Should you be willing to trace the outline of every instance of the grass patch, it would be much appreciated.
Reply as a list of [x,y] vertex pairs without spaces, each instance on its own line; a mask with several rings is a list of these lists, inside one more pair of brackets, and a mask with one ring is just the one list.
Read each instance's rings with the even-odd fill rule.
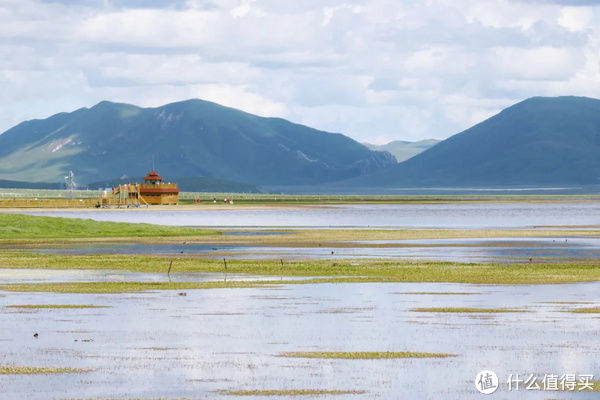
[[218,392],[221,394],[235,396],[314,396],[337,395],[344,395],[363,394],[367,391],[359,390],[333,390],[311,389],[292,389],[290,390],[222,390]]
[[568,392],[572,393],[579,392],[585,393],[594,392],[600,392],[600,380],[592,380],[588,382],[590,383],[589,384],[592,388],[591,390],[589,387],[582,390],[578,389],[582,387],[582,384],[578,382],[574,390],[570,390],[567,388],[561,388],[559,384],[559,386],[558,391],[563,392]]
[[169,257],[155,255],[59,255],[18,252],[0,252],[0,268],[74,269],[124,270],[138,272],[166,273],[172,260],[172,273],[210,272],[215,273],[242,273],[258,275],[285,276],[328,277],[317,282],[304,281],[291,283],[356,282],[440,282],[486,284],[547,284],[600,281],[600,260],[592,260],[584,262],[573,262],[538,264],[532,263],[504,265],[500,264],[476,264],[429,261],[379,260],[334,260],[286,261],[283,266],[279,260],[228,260],[226,270],[222,261],[187,256]]
[[70,304],[72,305],[62,304],[29,304],[25,305],[11,305],[5,306],[5,308],[28,309],[80,309],[101,308],[108,308],[108,306],[90,305],[78,305]]
[[594,389],[586,389],[582,391],[584,392],[600,392],[600,380],[590,381],[590,386]]
[[198,236],[210,234],[216,234],[216,231],[200,230],[188,228],[165,226],[142,223],[130,223],[102,222],[89,219],[63,218],[0,213],[0,237],[5,240],[16,239],[59,238],[85,238],[108,237],[152,237],[175,236]]
[[0,366],[0,375],[27,375],[50,374],[63,374],[82,373],[86,373],[94,371],[89,369],[85,369],[62,367],[42,367],[20,366]]
[[394,359],[417,358],[442,358],[455,357],[455,354],[439,353],[407,352],[288,352],[279,354],[279,357],[298,358],[330,359]]
[[473,308],[463,307],[459,308],[443,307],[430,307],[426,308],[414,308],[410,311],[421,312],[448,313],[513,313],[528,312],[525,310],[503,308]]
[[269,281],[237,281],[229,282],[218,281],[214,282],[69,282],[47,283],[23,284],[8,284],[0,285],[0,290],[19,292],[43,292],[66,293],[125,293],[158,290],[208,289],[227,288],[248,288],[268,285],[274,283]]
[[[226,274],[231,273],[236,274],[241,273],[271,276],[302,276],[315,278],[301,281],[277,282],[290,284],[352,282],[442,282],[488,284],[551,284],[596,281],[600,281],[600,261],[535,264],[514,264],[510,265],[391,260],[340,260],[288,261],[282,266],[279,260],[228,260],[226,271],[222,261],[191,257],[167,257],[156,255],[58,255],[0,251],[0,268],[72,270],[125,270],[135,272],[167,273],[172,260],[172,274],[202,272]],[[141,283],[131,282],[127,288],[125,283],[75,283],[37,284],[18,284],[0,285],[0,290],[35,291],[54,291],[53,287],[66,291],[70,288],[96,288],[90,292],[114,292],[109,285],[116,285],[129,291],[161,289],[186,289],[224,287],[235,287],[229,282],[225,284],[209,282],[199,283]],[[250,283],[239,283],[244,288]],[[108,288],[99,291],[104,286]]]
[[582,308],[574,309],[569,312],[573,313],[592,314],[599,314],[600,312],[600,307],[591,307],[589,308]]

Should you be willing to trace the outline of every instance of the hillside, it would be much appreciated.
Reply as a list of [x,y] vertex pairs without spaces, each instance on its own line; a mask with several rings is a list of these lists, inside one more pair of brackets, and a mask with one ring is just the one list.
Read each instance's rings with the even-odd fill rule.
[[348,183],[355,186],[416,187],[436,187],[477,186],[482,187],[524,185],[589,184],[599,183],[600,177],[600,100],[581,97],[565,97],[549,98],[535,97],[511,106],[498,114],[440,143],[409,160],[365,178],[354,179]]
[[23,189],[60,189],[64,187],[64,183],[52,183],[54,182],[47,183],[43,182],[39,183],[35,183],[18,181],[4,180],[0,180],[0,188]]
[[70,113],[61,113],[46,119],[23,122],[0,135],[0,179],[34,182],[61,182],[68,170],[73,170],[78,183],[83,184],[123,176],[144,176],[151,168],[154,155],[156,168],[168,179],[175,177],[207,177],[248,183],[257,185],[276,184],[292,185],[321,183],[364,175],[396,163],[389,153],[371,151],[359,143],[341,134],[327,133],[277,118],[264,118],[201,100],[189,100],[154,108],[142,108],[132,105],[102,102],[91,108],[83,108]]
[[362,143],[372,150],[389,152],[394,156],[398,162],[401,162],[411,158],[416,155],[419,154],[440,142],[440,140],[432,139],[422,140],[413,142],[407,141],[396,140],[383,145],[378,145],[367,143]]

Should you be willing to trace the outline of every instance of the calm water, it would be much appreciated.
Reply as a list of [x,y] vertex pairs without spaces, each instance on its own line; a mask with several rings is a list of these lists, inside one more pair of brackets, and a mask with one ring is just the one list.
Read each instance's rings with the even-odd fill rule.
[[38,269],[8,269],[0,268],[0,282],[7,284],[26,283],[45,283],[68,282],[177,282],[240,281],[261,280],[259,281],[302,280],[311,279],[311,277],[263,276],[246,274],[216,273],[173,273],[169,275],[166,273],[141,273],[118,270],[60,270]]
[[223,227],[308,227],[312,228],[343,227],[402,228],[519,228],[549,225],[600,225],[600,203],[586,202],[574,202],[570,203],[506,203],[462,204],[409,204],[387,205],[349,205],[314,208],[309,207],[256,210],[236,209],[234,205],[228,210],[171,211],[125,210],[74,211],[54,212],[33,212],[29,214],[81,218],[89,218],[101,221],[134,222],[142,222],[167,225]]
[[[600,304],[600,283],[560,285],[560,297],[555,286],[483,286],[455,284],[406,283],[291,285],[268,288],[200,290],[188,291],[184,298],[171,291],[130,294],[76,294],[8,293],[0,294],[0,365],[66,366],[95,369],[92,373],[80,375],[31,376],[0,375],[2,399],[125,398],[191,398],[196,399],[233,398],[219,394],[217,390],[288,389],[315,389],[366,390],[366,395],[334,397],[341,399],[481,399],[472,382],[479,370],[492,369],[504,383],[510,373],[523,375],[551,373],[597,374],[600,370],[598,332],[600,328],[600,318],[593,315],[566,313],[570,309]],[[350,360],[289,359],[276,356],[283,351],[417,351],[454,353],[459,357],[444,359]],[[415,307],[510,307],[524,309],[527,313],[485,315],[424,313],[411,311]],[[505,383],[490,399],[596,399],[598,394],[523,391],[508,393]],[[19,310],[3,307],[12,304],[91,304],[111,306],[103,309]],[[466,292],[472,295],[419,295],[408,292]],[[554,304],[556,300],[594,303],[590,304]]]
[[[508,392],[505,382],[509,375],[594,374],[600,379],[600,319],[597,314],[572,314],[569,309],[600,305],[600,282],[556,285],[493,286],[435,283],[359,283],[276,285],[268,288],[187,290],[187,297],[172,291],[119,294],[0,293],[0,364],[90,368],[95,372],[71,375],[0,375],[0,399],[48,399],[151,398],[232,399],[219,390],[281,390],[297,389],[364,390],[367,394],[334,396],[338,399],[482,399],[472,383],[476,374],[485,368],[496,371],[502,386],[490,399],[594,399],[598,394],[528,391]],[[171,211],[108,211],[36,213],[46,215],[190,226],[256,228],[273,235],[269,228],[309,227],[452,228],[523,228],[553,225],[600,225],[600,204],[590,203],[506,203],[502,204],[360,205],[333,207],[259,210]],[[86,244],[49,246],[35,251],[65,254],[113,253],[124,254],[188,254],[206,257],[249,258],[418,258],[458,261],[497,262],[526,261],[530,258],[553,257],[557,260],[600,257],[600,238],[590,237],[415,240],[356,242],[356,246],[337,248],[289,248],[283,247],[202,245]],[[65,271],[0,269],[1,282],[166,281],[166,274],[131,273],[124,271]],[[279,357],[279,353],[297,351],[411,351],[453,353],[459,356],[445,359],[347,360],[294,359]],[[498,314],[447,314],[414,312],[415,307],[462,307],[519,308],[529,312]],[[97,304],[110,308],[20,310],[4,306],[19,304]],[[172,274],[173,281],[239,280],[256,278],[243,275],[203,274]],[[462,292],[457,295],[417,294],[413,292]],[[389,245],[393,247],[363,247],[367,245]],[[333,396],[301,397],[327,399]]]
[[[415,240],[382,240],[355,242],[355,247],[286,247],[235,245],[159,244],[117,243],[77,243],[66,245],[48,245],[30,250],[45,254],[150,254],[173,255],[197,255],[214,259],[282,259],[290,260],[313,259],[350,259],[373,258],[406,259],[420,259],[459,262],[494,262],[504,263],[538,261],[550,261],[559,262],[567,260],[600,258],[600,237],[561,237],[559,238],[501,238],[467,239]],[[19,245],[0,245],[0,249],[19,249]],[[365,245],[385,245],[392,247],[361,247]]]

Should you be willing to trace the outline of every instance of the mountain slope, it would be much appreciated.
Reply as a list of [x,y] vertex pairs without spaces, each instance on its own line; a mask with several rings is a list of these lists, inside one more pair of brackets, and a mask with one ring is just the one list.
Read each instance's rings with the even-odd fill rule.
[[537,185],[560,184],[589,184],[598,183],[600,176],[600,100],[581,97],[564,97],[550,98],[534,97],[512,106],[485,121],[438,144],[426,151],[404,162],[368,177],[352,180],[351,185],[368,186],[406,186],[419,187]]
[[64,188],[64,183],[36,183],[16,181],[6,180],[0,180],[0,188],[19,189],[59,189]]
[[151,169],[154,156],[156,169],[165,177],[196,177],[203,176],[259,184],[313,184],[360,176],[395,163],[391,154],[372,151],[344,135],[324,132],[276,118],[264,118],[201,100],[190,100],[153,108],[142,108],[125,104],[102,102],[89,109],[83,108],[71,113],[61,113],[44,120],[36,120],[24,122],[0,135],[0,178],[33,182],[60,181],[69,170],[73,170],[79,184],[124,176],[142,176]]
[[368,143],[362,143],[371,150],[382,151],[386,151],[395,156],[397,161],[401,162],[411,158],[416,155],[419,154],[440,142],[440,140],[431,139],[422,140],[413,142],[407,141],[396,140],[383,145],[376,145]]

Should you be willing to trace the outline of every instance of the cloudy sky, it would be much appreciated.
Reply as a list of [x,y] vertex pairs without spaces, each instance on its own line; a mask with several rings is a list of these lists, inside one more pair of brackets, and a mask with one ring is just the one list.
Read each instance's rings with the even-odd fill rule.
[[325,130],[344,133],[358,140],[381,143],[397,139],[411,140],[448,137],[518,101],[531,96],[580,95],[600,98],[600,7],[593,6],[600,1],[502,0],[237,0],[53,0],[0,0],[0,133],[22,120],[43,117],[108,100],[152,107],[188,98],[200,98],[265,116],[277,116]]

